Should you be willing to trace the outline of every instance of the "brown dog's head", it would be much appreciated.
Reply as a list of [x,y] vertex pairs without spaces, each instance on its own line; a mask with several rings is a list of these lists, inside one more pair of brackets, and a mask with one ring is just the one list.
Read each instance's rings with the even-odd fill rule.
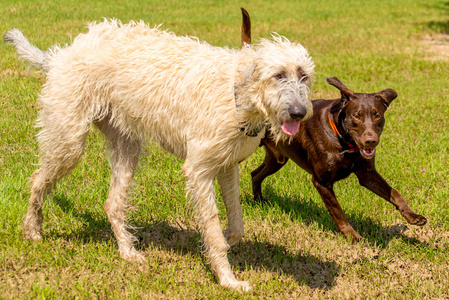
[[361,155],[366,159],[370,159],[374,157],[375,153],[375,148],[378,144],[385,122],[384,114],[391,102],[397,97],[397,93],[391,89],[386,89],[376,93],[367,94],[365,93],[355,93],[349,89],[337,78],[326,78],[326,81],[340,90],[341,94],[341,99],[334,104],[331,109],[331,114],[335,116],[342,131],[341,134],[346,135],[345,139],[354,141],[359,150]]

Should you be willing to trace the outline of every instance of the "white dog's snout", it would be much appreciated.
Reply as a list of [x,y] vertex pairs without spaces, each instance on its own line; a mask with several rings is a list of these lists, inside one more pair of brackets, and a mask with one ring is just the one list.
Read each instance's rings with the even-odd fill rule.
[[289,100],[290,104],[289,105],[289,109],[295,107],[297,108],[302,107],[306,107],[307,111],[309,108],[308,102],[310,101],[310,90],[308,86],[304,84],[297,81],[292,81],[292,83],[285,86],[284,89],[284,93],[289,96]]

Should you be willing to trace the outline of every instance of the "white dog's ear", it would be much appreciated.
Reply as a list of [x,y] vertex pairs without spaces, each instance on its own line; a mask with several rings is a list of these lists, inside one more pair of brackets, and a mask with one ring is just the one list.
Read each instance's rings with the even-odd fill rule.
[[260,79],[260,68],[259,68],[256,59],[243,73],[243,77],[242,82],[238,83],[235,90],[235,95],[236,101],[242,110],[251,111],[257,110],[263,114],[267,119],[269,116],[269,114],[263,103],[263,88],[265,84]]
[[245,70],[243,74],[243,79],[241,84],[243,85],[255,80],[256,79],[255,77],[257,73],[256,62],[253,62],[250,67]]

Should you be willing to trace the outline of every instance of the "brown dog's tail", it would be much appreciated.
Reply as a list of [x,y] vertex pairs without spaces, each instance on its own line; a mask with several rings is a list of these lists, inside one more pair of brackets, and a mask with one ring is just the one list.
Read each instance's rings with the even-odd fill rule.
[[247,45],[251,45],[251,22],[249,13],[243,8],[241,8],[242,16],[241,38],[241,46],[242,48],[246,46]]

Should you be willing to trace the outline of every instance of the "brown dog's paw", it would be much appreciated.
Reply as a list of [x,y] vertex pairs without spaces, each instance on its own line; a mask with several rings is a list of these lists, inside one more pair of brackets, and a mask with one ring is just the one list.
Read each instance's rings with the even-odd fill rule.
[[345,237],[351,244],[355,244],[359,242],[363,239],[351,226],[348,227],[341,231]]
[[422,226],[426,224],[427,223],[427,219],[424,217],[420,215],[416,215],[413,222],[411,222],[409,223],[414,225],[421,226]]
[[427,223],[427,219],[424,217],[413,212],[411,213],[404,214],[404,218],[408,221],[409,224],[413,225],[422,226],[426,224]]
[[269,202],[262,196],[261,192],[260,194],[258,193],[254,193],[254,197],[253,198],[254,202],[261,203],[261,204],[264,203]]

